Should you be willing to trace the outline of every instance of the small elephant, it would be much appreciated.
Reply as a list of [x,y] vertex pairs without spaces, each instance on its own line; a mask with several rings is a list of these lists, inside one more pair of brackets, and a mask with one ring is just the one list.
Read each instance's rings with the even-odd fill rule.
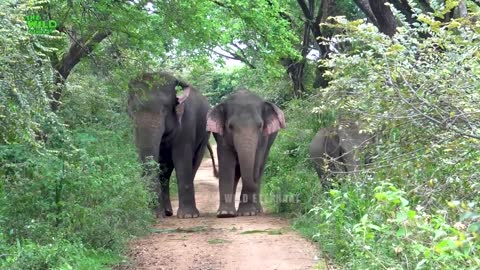
[[[134,123],[134,137],[141,161],[145,163],[147,156],[152,156],[155,162],[159,162],[160,172],[158,176],[160,187],[156,188],[159,200],[159,207],[155,209],[158,217],[169,216],[173,215],[169,191],[169,180],[173,169],[175,169],[178,183],[179,201],[179,206],[176,217],[183,218],[194,218],[199,216],[195,201],[193,180],[202,160],[204,152],[208,142],[210,134],[206,129],[206,116],[210,107],[205,97],[197,90],[166,72],[144,73],[129,83],[128,112]],[[183,88],[183,93],[180,97],[176,95],[176,86]]]
[[[229,96],[221,103],[211,109],[207,117],[207,130],[212,132],[217,143],[217,150],[219,162],[219,180],[220,204],[216,217],[252,216],[263,211],[260,201],[260,193],[261,179],[270,148],[275,140],[278,130],[286,127],[284,113],[274,104],[266,101],[247,90],[240,89]],[[242,180],[242,188],[238,212],[235,208],[235,192],[240,176]]]
[[[330,184],[327,180],[328,172],[352,172],[357,171],[362,162],[360,160],[360,153],[370,141],[375,137],[367,133],[360,133],[360,129],[358,125],[352,121],[347,121],[342,127],[338,128],[329,127],[320,129],[315,136],[309,146],[309,155],[314,164],[314,166],[324,188],[329,188]],[[324,171],[326,164],[329,171]]]

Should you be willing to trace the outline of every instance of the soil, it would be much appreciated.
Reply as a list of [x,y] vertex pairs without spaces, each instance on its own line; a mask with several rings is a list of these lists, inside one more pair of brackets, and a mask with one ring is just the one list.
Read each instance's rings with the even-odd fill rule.
[[[131,265],[121,269],[176,270],[211,270],[224,269],[229,270],[246,269],[250,270],[263,269],[291,270],[296,269],[325,269],[330,268],[320,256],[314,245],[292,230],[287,219],[278,217],[265,213],[251,217],[217,218],[216,213],[218,206],[218,179],[213,176],[211,159],[207,157],[203,162],[196,175],[195,184],[196,201],[201,217],[192,219],[179,219],[174,216],[160,220],[154,227],[152,234],[136,240],[130,244]],[[177,209],[177,201],[173,201],[173,208]],[[241,180],[236,194],[240,194]]]

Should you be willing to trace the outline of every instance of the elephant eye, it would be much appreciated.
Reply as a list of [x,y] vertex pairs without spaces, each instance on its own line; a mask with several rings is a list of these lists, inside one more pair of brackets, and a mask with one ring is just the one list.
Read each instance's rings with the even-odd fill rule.
[[232,123],[229,123],[228,125],[228,129],[233,131],[234,127]]
[[258,122],[257,124],[257,128],[260,129],[264,128],[263,127],[263,123],[262,122]]

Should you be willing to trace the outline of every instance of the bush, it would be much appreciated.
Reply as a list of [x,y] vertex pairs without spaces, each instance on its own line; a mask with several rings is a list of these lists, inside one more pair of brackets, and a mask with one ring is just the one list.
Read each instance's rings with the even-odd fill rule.
[[[8,9],[13,12],[2,14],[0,46],[7,57],[0,58],[1,89],[0,98],[0,269],[100,269],[105,265],[118,261],[125,242],[133,236],[145,233],[153,220],[149,205],[154,195],[148,191],[149,180],[141,177],[141,170],[132,141],[130,121],[123,110],[123,92],[113,91],[105,82],[97,80],[98,88],[78,87],[86,84],[81,75],[72,79],[64,90],[62,112],[56,113],[51,112],[49,96],[54,86],[54,73],[47,55],[53,48],[41,45],[60,38],[53,36],[25,35],[22,9]],[[72,90],[81,90],[80,94],[72,95]],[[89,74],[79,66],[78,72]],[[92,76],[84,76],[89,80],[93,80]]]
[[[348,50],[334,55],[321,64],[328,66],[329,87],[318,92],[316,100],[303,102],[293,101],[288,105],[287,116],[290,128],[280,134],[269,160],[267,190],[282,190],[286,187],[302,194],[315,190],[315,172],[305,163],[306,149],[313,135],[326,121],[317,121],[327,115],[357,119],[367,124],[366,130],[381,130],[378,143],[375,147],[374,163],[357,174],[336,179],[342,183],[328,192],[316,191],[314,198],[287,209],[276,206],[278,210],[301,210],[308,213],[296,220],[296,228],[319,243],[321,248],[347,269],[476,269],[480,267],[480,240],[479,236],[480,220],[478,170],[480,163],[480,122],[478,108],[480,83],[478,79],[480,68],[478,51],[479,27],[467,18],[455,20],[440,26],[431,18],[421,14],[420,19],[425,24],[420,28],[402,27],[393,39],[380,34],[374,26],[358,21],[349,22],[341,18],[326,26],[340,29],[341,35],[336,36],[336,40],[349,46]],[[430,37],[421,37],[421,31],[427,31]],[[290,177],[292,171],[300,177]],[[305,114],[312,110],[313,115]]]

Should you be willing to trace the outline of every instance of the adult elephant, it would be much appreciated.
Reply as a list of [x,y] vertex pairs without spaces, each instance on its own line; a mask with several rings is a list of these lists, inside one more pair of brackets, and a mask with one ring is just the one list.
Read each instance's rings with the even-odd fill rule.
[[[210,133],[206,131],[206,116],[210,107],[205,97],[198,91],[184,82],[165,72],[143,73],[129,83],[128,111],[134,123],[134,137],[141,161],[145,163],[148,156],[152,156],[154,161],[160,163],[159,177],[160,188],[156,188],[159,200],[159,206],[155,209],[158,216],[173,215],[169,191],[169,180],[173,170],[175,168],[178,185],[179,207],[177,211],[177,218],[194,218],[199,216],[199,212],[196,207],[193,180],[202,160],[203,155],[209,139]],[[184,90],[181,96],[176,96],[176,89],[179,85]]]
[[361,160],[362,151],[368,143],[370,143],[374,137],[373,135],[365,132],[361,133],[359,125],[352,121],[347,121],[342,123],[341,127],[336,128],[330,127],[320,129],[315,136],[309,146],[309,154],[319,178],[324,188],[329,188],[330,184],[327,179],[330,172],[353,172],[358,171],[359,166],[366,161]]
[[[217,145],[217,150],[219,162],[219,178],[220,204],[216,217],[253,216],[262,211],[260,200],[260,193],[261,179],[270,148],[275,140],[278,130],[286,126],[283,112],[274,104],[266,101],[245,89],[241,89],[228,96],[223,102],[212,108],[207,117],[207,130],[213,132]],[[240,176],[242,180],[242,190],[238,210],[235,209],[235,192]]]

